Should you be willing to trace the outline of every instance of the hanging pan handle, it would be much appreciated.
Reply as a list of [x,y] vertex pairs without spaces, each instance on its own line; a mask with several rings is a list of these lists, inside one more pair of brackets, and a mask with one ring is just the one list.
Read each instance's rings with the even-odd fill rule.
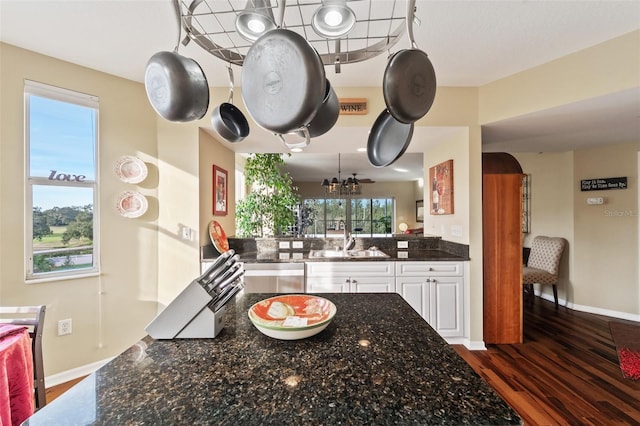
[[407,32],[411,46],[411,48],[417,49],[418,48],[415,42],[413,28],[413,23],[415,16],[416,5],[416,0],[409,0],[407,4],[407,8],[406,25]]
[[279,21],[277,24],[279,29],[284,27],[284,17],[285,13],[286,1],[285,0],[281,0],[279,1],[278,2],[278,7]]
[[233,100],[234,82],[234,76],[233,71],[229,63],[228,67],[228,71],[230,84],[229,96],[228,103],[233,104]]

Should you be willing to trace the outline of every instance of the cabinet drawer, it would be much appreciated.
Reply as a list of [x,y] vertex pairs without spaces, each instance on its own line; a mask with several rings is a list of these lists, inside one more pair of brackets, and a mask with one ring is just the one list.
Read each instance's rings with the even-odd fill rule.
[[409,261],[407,262],[396,262],[396,276],[463,276],[463,262],[418,262],[420,261],[413,262]]
[[393,277],[395,274],[394,262],[364,262],[356,261],[354,262],[347,261],[343,262],[306,262],[306,276],[314,276],[325,275],[351,277],[376,276],[386,276]]

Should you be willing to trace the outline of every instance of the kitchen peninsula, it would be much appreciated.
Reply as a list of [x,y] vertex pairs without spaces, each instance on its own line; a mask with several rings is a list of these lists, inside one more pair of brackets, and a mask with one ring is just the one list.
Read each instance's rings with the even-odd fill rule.
[[226,326],[215,339],[154,340],[147,336],[31,417],[25,425],[76,424],[452,424],[521,424],[521,419],[398,294],[323,294],[337,306],[337,315],[324,331],[308,339],[289,341],[276,340],[263,335],[251,323],[246,313],[251,305],[273,294],[240,294],[228,307]]

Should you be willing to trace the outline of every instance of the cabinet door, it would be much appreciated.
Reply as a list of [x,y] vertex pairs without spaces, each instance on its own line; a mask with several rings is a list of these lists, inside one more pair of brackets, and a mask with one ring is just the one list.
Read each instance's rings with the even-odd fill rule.
[[396,278],[396,290],[413,308],[416,312],[420,314],[423,318],[429,322],[430,306],[430,287],[426,282],[425,278],[415,277],[402,277],[400,278]]
[[377,278],[371,277],[351,277],[350,279],[351,289],[350,287],[351,292],[360,293],[391,293],[395,292],[395,281],[393,277],[381,277]]
[[306,277],[306,293],[346,293],[350,291],[350,280],[346,277],[341,277],[322,276],[318,277]]
[[430,278],[430,291],[431,299],[429,324],[443,337],[458,337],[463,336],[463,310],[464,306],[463,295],[463,278],[459,277],[438,277],[436,278]]

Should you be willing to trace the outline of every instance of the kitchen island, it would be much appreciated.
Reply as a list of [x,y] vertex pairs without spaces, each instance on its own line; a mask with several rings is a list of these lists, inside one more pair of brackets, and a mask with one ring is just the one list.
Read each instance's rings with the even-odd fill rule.
[[156,425],[209,424],[307,424],[326,425],[349,424],[521,424],[521,419],[398,294],[322,294],[337,306],[337,314],[329,326],[317,335],[303,340],[288,341],[276,340],[263,335],[251,323],[246,314],[251,305],[274,294],[240,294],[234,303],[228,305],[225,329],[214,339],[154,340],[147,336],[32,416],[25,425],[78,424],[152,424]]

